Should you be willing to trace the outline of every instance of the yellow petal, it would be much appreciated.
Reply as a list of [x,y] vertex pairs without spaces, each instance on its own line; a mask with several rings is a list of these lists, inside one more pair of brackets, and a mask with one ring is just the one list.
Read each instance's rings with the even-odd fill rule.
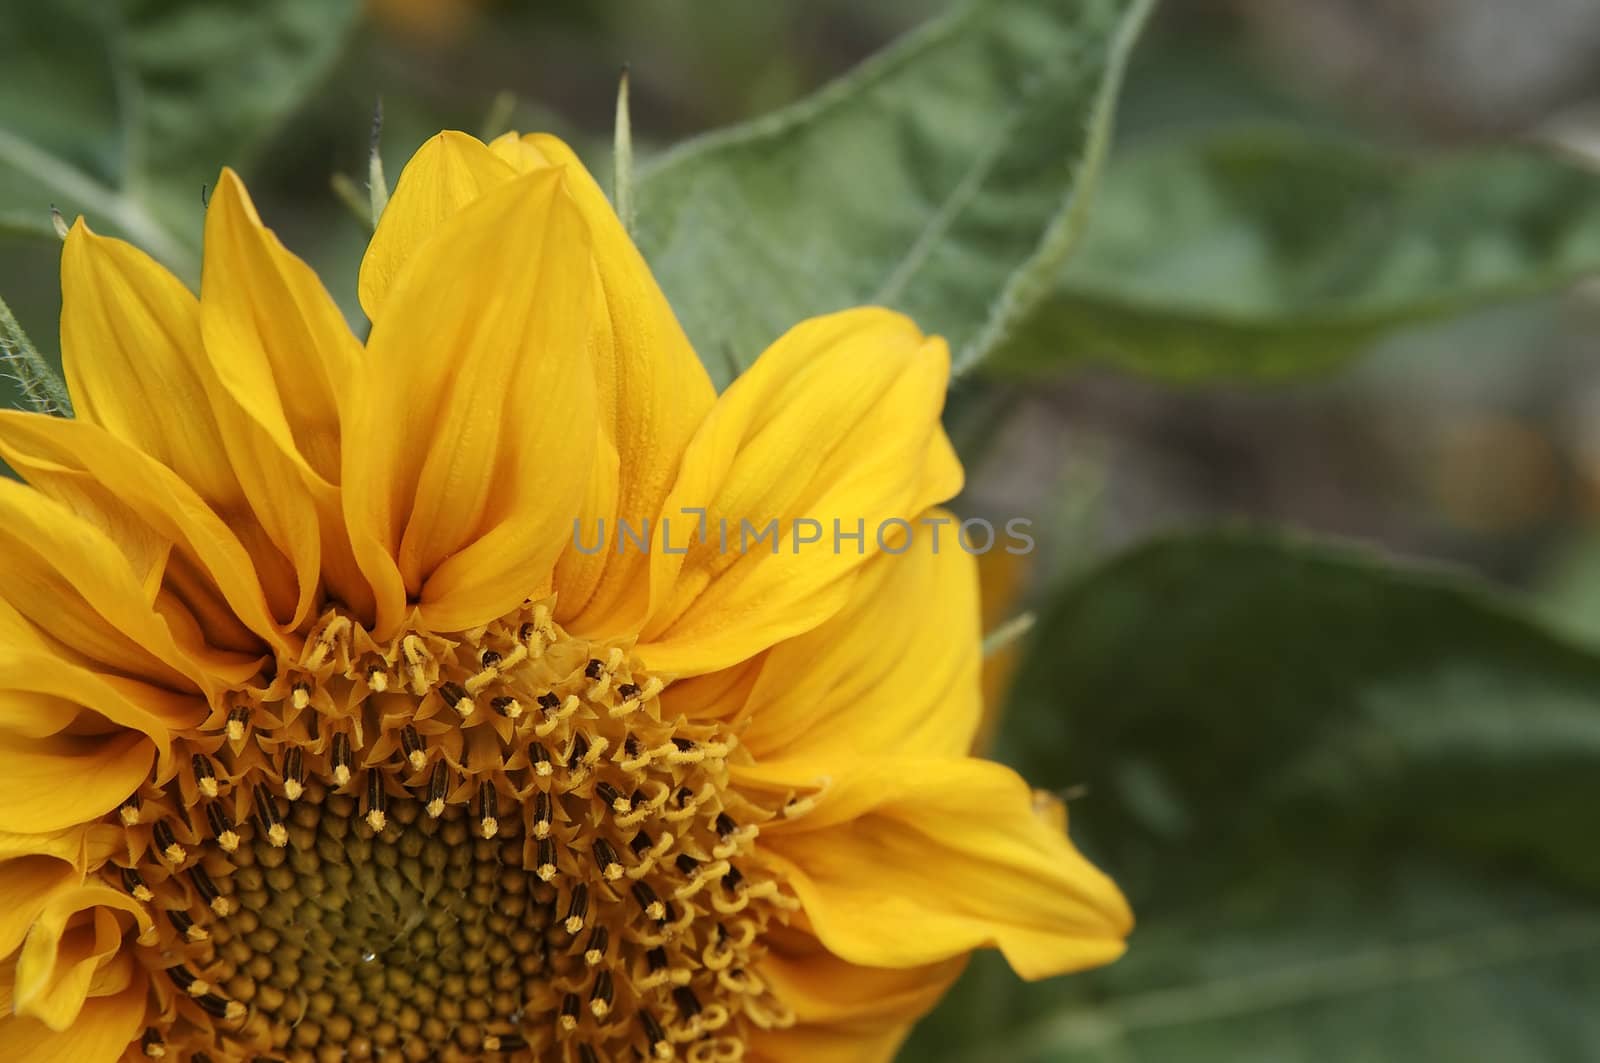
[[[654,670],[690,675],[727,666],[817,625],[845,605],[851,578],[883,541],[892,545],[902,530],[894,521],[909,521],[959,490],[962,472],[939,422],[950,361],[943,341],[924,338],[909,320],[888,310],[859,309],[810,320],[787,333],[721,396],[694,436],[662,513],[669,526],[651,557],[651,613],[638,652]],[[705,511],[704,536],[697,525],[699,508]],[[754,538],[770,528],[777,540]],[[863,538],[839,540],[835,531]]]
[[361,359],[360,347],[312,270],[286,250],[262,224],[238,176],[225,169],[207,210],[200,318],[206,351],[219,384],[244,416],[223,420],[222,429],[236,475],[263,526],[298,574],[299,598],[291,627],[309,612],[322,580],[358,613],[370,613],[371,595],[349,553],[337,488],[341,465],[340,398]]
[[[373,317],[403,263],[449,216],[517,175],[557,167],[591,236],[595,272],[600,288],[586,344],[597,384],[599,452],[584,501],[572,516],[592,537],[602,520],[610,530],[619,516],[636,528],[655,518],[673,482],[686,444],[716,397],[710,381],[649,270],[598,185],[569,146],[546,134],[505,134],[486,146],[463,133],[445,132],[429,140],[410,160],[369,247],[362,269],[362,303]],[[590,552],[568,547],[557,570],[558,619],[578,633],[636,630],[648,602],[647,560],[641,553]]]
[[0,959],[9,956],[19,948],[36,918],[57,894],[76,887],[82,876],[68,862],[45,855],[25,855],[0,862]]
[[771,934],[770,949],[757,971],[778,998],[795,1013],[794,1026],[753,1031],[749,1048],[755,1059],[786,1063],[826,1060],[830,1063],[889,1063],[914,1021],[931,1010],[965,966],[965,956],[926,966],[898,969],[863,967],[838,959],[805,933],[779,931]]
[[[31,483],[55,497],[67,483],[80,493],[87,493],[91,482],[101,495],[127,507],[166,541],[181,544],[216,595],[220,595],[238,624],[263,639],[281,643],[280,632],[267,601],[262,581],[273,582],[278,573],[288,574],[274,548],[262,541],[253,553],[195,490],[167,467],[88,422],[0,410],[0,454]],[[235,526],[259,529],[253,521],[241,521],[235,510]],[[278,566],[266,564],[269,554],[280,562]],[[223,662],[211,661],[213,668],[223,670]],[[169,560],[169,576],[175,561]]]
[[[594,239],[595,268],[600,275],[605,321],[594,346],[595,370],[600,386],[600,419],[618,454],[618,484],[612,517],[639,526],[659,513],[676,478],[686,447],[718,396],[651,271],[602,191],[571,147],[544,132],[522,137],[522,143],[552,165],[565,167],[566,181]],[[635,631],[648,603],[648,557],[638,551],[606,551],[599,571],[577,549],[568,549],[557,577],[563,623],[578,631]]]
[[[615,505],[610,517],[628,520],[636,527],[658,514],[675,481],[686,446],[716,400],[714,388],[650,270],[600,188],[568,145],[545,133],[520,138],[523,151],[564,169],[567,183],[592,235],[595,264],[603,295],[603,327],[592,334],[592,348],[600,391],[600,421],[619,457]],[[643,553],[606,551],[598,568],[576,549],[569,549],[558,572],[560,619],[575,631],[636,630],[647,603],[648,558]]]
[[97,236],[80,219],[70,232],[63,248],[61,337],[63,366],[78,420],[103,426],[110,434],[168,466],[206,498],[221,498],[238,492],[208,396],[207,380],[211,375],[201,341],[198,301],[176,278],[140,250],[120,240]]
[[981,713],[979,612],[975,559],[957,544],[953,517],[936,509],[919,520],[905,553],[880,555],[865,565],[845,607],[815,629],[776,645],[763,657],[760,672],[742,710],[748,722],[741,740],[756,758],[814,759],[826,763],[852,755],[961,756],[967,754]]
[[378,635],[393,633],[412,599],[423,622],[433,630],[460,630],[504,614],[526,597],[548,592],[554,563],[567,542],[594,458],[594,378],[582,353],[593,286],[587,233],[558,172],[551,169],[511,181],[450,217],[402,269],[368,342],[370,357],[353,384],[352,430],[346,446],[345,494],[347,519],[360,564],[378,594]]
[[111,1063],[124,1057],[129,1045],[137,1039],[145,1023],[149,990],[145,977],[134,975],[122,990],[112,995],[91,997],[70,1027],[63,1031],[56,1031],[35,1019],[16,1017],[0,1020],[0,1043],[5,1045],[12,1058],[33,1063]]
[[206,685],[210,677],[206,669],[178,647],[166,622],[149,606],[145,591],[114,542],[105,533],[32,488],[8,479],[0,479],[0,593],[17,611],[44,632],[77,653],[104,663],[112,669],[175,689]]
[[148,918],[138,901],[102,883],[92,882],[56,893],[35,919],[16,962],[14,1009],[17,1015],[35,1018],[58,1032],[66,1029],[79,1016],[99,970],[111,961],[123,944],[125,926],[131,927],[136,916],[148,927]]
[[[110,824],[80,824],[65,828],[41,833],[24,833],[0,831],[0,865],[27,856],[50,856],[71,866],[81,874],[90,868],[100,866],[124,841],[121,828]],[[7,951],[0,947],[0,956]]]
[[980,947],[997,947],[1021,977],[1034,979],[1109,963],[1122,953],[1132,916],[1112,882],[1086,861],[1034,806],[1032,793],[1020,776],[999,765],[974,759],[912,761],[879,759],[839,769],[812,812],[779,829],[763,832],[763,844],[788,873],[814,933],[832,952],[851,962],[868,966],[905,967],[941,961]]
[[518,172],[473,136],[446,130],[429,139],[409,160],[380,219],[361,264],[358,285],[360,303],[370,319],[376,322],[393,284],[408,261],[445,220],[488,191],[511,180]]
[[170,753],[170,734],[173,729],[197,726],[204,721],[208,710],[203,699],[164,692],[134,680],[96,674],[53,655],[0,645],[0,732],[27,739],[39,739],[62,733],[81,721],[98,716],[120,728],[135,731],[149,738],[160,759],[164,762]]
[[134,731],[105,736],[83,737],[56,735],[38,739],[8,738],[0,747],[0,832],[47,832],[94,820],[114,809],[145,780],[154,762],[156,750],[148,738]]

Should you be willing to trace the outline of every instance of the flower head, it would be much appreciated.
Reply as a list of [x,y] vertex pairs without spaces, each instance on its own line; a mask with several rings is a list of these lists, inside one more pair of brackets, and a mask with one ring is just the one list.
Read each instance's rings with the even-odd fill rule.
[[[483,143],[448,132],[427,143],[404,172],[360,270],[371,339],[357,341],[311,271],[264,229],[238,178],[225,172],[209,205],[200,298],[134,248],[75,225],[64,248],[62,348],[77,419],[0,413],[0,453],[28,483],[0,482],[0,984],[0,1040],[22,1057],[238,1059],[868,1060],[885,1058],[976,947],[997,946],[1026,978],[1105,963],[1120,953],[1129,918],[1122,900],[1009,770],[967,756],[981,711],[975,566],[933,507],[959,489],[962,472],[938,423],[949,366],[944,345],[887,310],[857,309],[797,325],[719,398],[603,194],[564,144],[542,135]],[[776,539],[727,544],[728,524]],[[845,538],[810,542],[810,522]]]

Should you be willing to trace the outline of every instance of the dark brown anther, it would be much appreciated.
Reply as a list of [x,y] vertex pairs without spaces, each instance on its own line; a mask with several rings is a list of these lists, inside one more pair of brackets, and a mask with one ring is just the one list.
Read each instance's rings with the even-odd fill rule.
[[218,790],[214,769],[209,758],[202,753],[195,753],[190,760],[197,787],[203,796],[213,798],[217,796]]
[[186,966],[180,964],[165,969],[165,972],[173,983],[180,989],[192,993],[197,987],[199,980]]
[[520,625],[518,632],[518,639],[521,643],[526,644],[530,643],[534,637],[537,630],[532,623],[524,623]]
[[609,937],[606,927],[602,925],[595,928],[592,932],[584,952],[585,962],[591,966],[597,965],[603,959],[607,949]]
[[226,724],[226,733],[229,740],[236,742],[242,741],[248,732],[251,714],[249,708],[243,705],[235,705],[229,712]]
[[514,697],[507,695],[501,695],[493,698],[490,703],[491,709],[499,715],[508,718],[512,717],[512,708],[517,703]]
[[[198,864],[189,870],[189,877],[197,892],[205,903],[214,910],[226,905],[226,901],[222,896],[220,891],[203,866]],[[218,914],[226,914],[225,909]]]
[[425,741],[413,725],[407,724],[401,731],[401,746],[403,754],[414,769],[420,770],[426,764]]
[[305,778],[302,749],[297,746],[292,746],[286,752],[283,759],[282,774],[285,796],[291,801],[297,800],[303,794]]
[[502,662],[503,658],[499,652],[491,649],[484,649],[480,655],[480,663],[482,668],[487,669],[495,668]]
[[367,772],[366,801],[367,809],[365,819],[374,832],[381,832],[387,824],[387,794],[382,781],[381,771],[369,768]]
[[574,734],[570,751],[566,760],[566,767],[570,770],[576,768],[589,751],[590,743],[582,732]]
[[633,884],[632,893],[635,899],[647,916],[654,920],[660,921],[665,913],[665,907],[653,889],[647,882],[638,881]]
[[210,992],[197,997],[196,1001],[202,1009],[215,1018],[223,1018],[227,1017],[229,1001],[216,994]]
[[136,869],[129,867],[120,868],[122,882],[125,890],[137,900],[146,901],[153,899],[153,895],[141,875]]
[[214,839],[226,849],[237,845],[237,838],[234,834],[234,825],[219,803],[211,803],[206,806],[205,812],[210,830]]
[[136,792],[128,797],[119,807],[119,816],[124,825],[131,826],[139,822],[142,808],[142,797]]
[[528,1042],[522,1035],[514,1033],[506,1034],[491,1034],[484,1037],[483,1046],[486,1051],[503,1053],[520,1050],[528,1047]]
[[657,1051],[657,1047],[666,1044],[666,1036],[665,1032],[653,1014],[647,1010],[641,1009],[639,1014],[641,1022],[653,1053]]
[[156,821],[152,831],[154,840],[163,857],[171,863],[181,863],[186,854],[183,848],[177,841],[171,826],[165,819]]
[[687,877],[692,877],[699,866],[699,861],[686,853],[680,853],[675,860],[675,865],[681,874]]
[[597,1017],[605,1015],[609,1010],[614,998],[614,985],[612,973],[607,969],[602,969],[597,973],[590,996],[590,1009]]
[[663,911],[657,922],[662,924],[674,922],[678,917],[678,913],[674,904],[670,900],[663,903]]
[[181,935],[187,938],[191,938],[191,933],[195,928],[195,923],[186,911],[178,909],[169,909],[166,913],[173,928]]
[[651,973],[659,972],[668,966],[668,958],[664,948],[658,946],[649,950],[646,954],[648,968]]
[[495,788],[491,782],[483,782],[479,787],[477,795],[477,815],[482,835],[485,839],[493,837],[498,830],[497,807],[497,796]]
[[681,752],[687,752],[692,751],[695,747],[695,743],[690,739],[678,737],[673,737],[671,740],[672,744]]
[[716,832],[720,838],[725,839],[732,834],[737,831],[738,827],[734,820],[724,812],[719,812],[714,822]]
[[287,845],[288,837],[287,832],[282,823],[281,815],[273,797],[263,784],[257,782],[252,789],[255,813],[261,832],[274,847],[282,848]]
[[537,858],[536,874],[542,879],[548,882],[557,873],[558,869],[555,846],[549,838],[539,839],[536,852]]
[[333,734],[332,741],[331,756],[333,773],[336,786],[342,787],[348,784],[352,773],[352,754],[349,735],[341,731]]
[[681,1015],[692,1018],[701,1012],[701,1006],[697,997],[691,988],[687,986],[675,987],[672,995]]
[[641,789],[636,789],[630,794],[629,803],[630,810],[636,810],[647,802],[648,798]]
[[430,817],[437,819],[443,813],[449,786],[449,770],[442,759],[435,762],[435,764],[430,780],[426,810]]
[[452,681],[442,684],[438,689],[439,693],[445,704],[458,713],[464,719],[473,713],[473,702],[465,688],[459,684]]
[[631,759],[637,758],[640,752],[640,748],[638,740],[632,733],[628,733],[625,737],[623,744],[624,754]]
[[677,808],[681,809],[686,807],[688,803],[694,796],[692,791],[687,787],[680,787],[675,793],[674,797]]
[[606,839],[600,838],[593,843],[593,851],[597,866],[601,869],[603,877],[613,881],[623,873],[623,868],[615,850]]
[[622,684],[617,688],[619,696],[624,700],[631,700],[637,697],[640,692],[640,687],[631,683]]
[[141,1050],[146,1057],[153,1058],[160,1058],[166,1055],[165,1043],[159,1032],[151,1027],[146,1027],[140,1039]]
[[550,758],[548,752],[543,745],[537,742],[529,744],[528,753],[536,774],[543,775],[549,774],[549,768]]
[[567,1023],[575,1025],[579,1016],[581,1005],[580,999],[576,994],[568,992],[564,995],[561,1006],[560,1013],[562,1020]]
[[588,907],[589,895],[587,884],[580,882],[573,888],[567,914],[564,921],[564,925],[568,933],[576,934],[581,931]]
[[736,892],[742,883],[744,877],[737,867],[731,867],[722,877],[721,882],[724,888],[730,892]]
[[548,692],[539,695],[536,701],[542,712],[547,715],[553,712],[559,708],[561,704],[561,698],[553,692]]
[[614,786],[606,782],[602,781],[597,783],[594,788],[594,793],[606,806],[611,806],[621,799],[621,795]]
[[646,831],[639,831],[629,842],[630,850],[637,856],[641,856],[653,847],[654,841]]
[[601,676],[604,667],[602,661],[592,658],[587,661],[584,671],[585,676],[590,679],[597,679]]
[[536,836],[543,837],[548,834],[552,818],[552,801],[549,794],[544,791],[536,791],[534,798],[533,818]]

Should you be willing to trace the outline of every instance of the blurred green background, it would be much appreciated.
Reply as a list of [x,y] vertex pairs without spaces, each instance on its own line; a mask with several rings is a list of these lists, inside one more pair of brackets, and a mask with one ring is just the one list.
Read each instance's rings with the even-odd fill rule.
[[[970,470],[964,513],[1033,519],[1041,548],[1020,571],[990,571],[994,616],[1036,615],[1023,646],[995,659],[996,754],[1069,799],[1074,835],[1127,889],[1142,920],[1127,960],[1104,973],[1024,987],[983,956],[902,1057],[936,1061],[1584,1061],[1600,1058],[1600,842],[1600,359],[1596,355],[1600,245],[1600,5],[1578,0],[1172,0],[1140,28],[1140,5],[1116,0],[850,3],[323,3],[31,3],[0,1],[0,290],[40,349],[52,355],[59,298],[50,204],[140,242],[195,280],[203,188],[223,162],[242,169],[267,223],[314,266],[358,325],[354,278],[368,230],[332,182],[363,195],[372,107],[383,98],[382,158],[392,182],[413,147],[438,128],[551,130],[569,138],[606,181],[616,76],[629,63],[639,175],[639,237],[714,374],[724,381],[797,316],[881,296],[950,337],[961,369],[947,417]],[[729,139],[671,145],[800,101],[905,33],[942,17],[886,66]]]

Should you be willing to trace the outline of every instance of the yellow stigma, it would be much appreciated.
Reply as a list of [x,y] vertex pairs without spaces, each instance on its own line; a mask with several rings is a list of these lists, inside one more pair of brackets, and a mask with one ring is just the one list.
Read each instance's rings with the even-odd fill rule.
[[656,698],[666,688],[617,648],[566,636],[543,602],[496,623],[447,638],[414,630],[380,646],[347,615],[329,611],[308,633],[301,654],[229,696],[225,744],[180,749],[189,770],[154,796],[131,797],[110,817],[126,829],[134,863],[114,866],[116,884],[159,916],[151,961],[189,1000],[150,1029],[142,1050],[244,1058],[372,1058],[467,1060],[486,1052],[577,1061],[673,1057],[674,1045],[695,1043],[699,1058],[730,1062],[743,1058],[740,1014],[769,1025],[787,1014],[759,980],[729,977],[758,961],[762,931],[797,905],[759,861],[749,860],[759,823],[779,813],[732,790],[725,758],[735,744],[717,726],[664,717]]

